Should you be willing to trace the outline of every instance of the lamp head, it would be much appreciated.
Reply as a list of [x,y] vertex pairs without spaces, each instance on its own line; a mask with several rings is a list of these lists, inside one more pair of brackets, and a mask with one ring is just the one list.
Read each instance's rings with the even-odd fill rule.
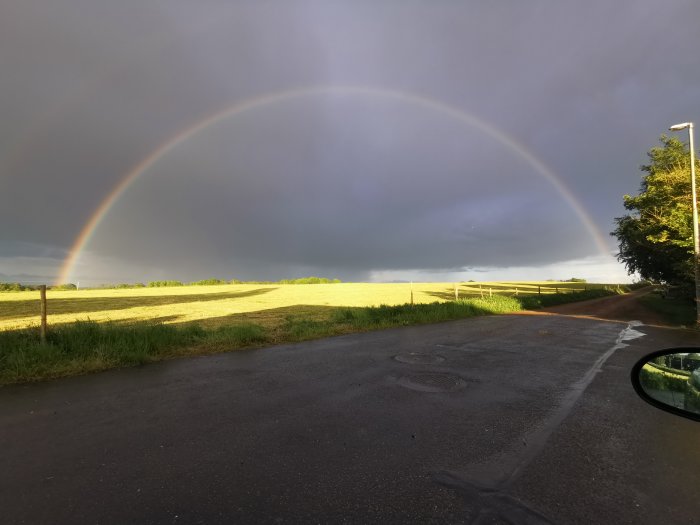
[[686,123],[682,123],[674,125],[669,128],[670,131],[679,131],[689,127],[692,127],[692,122],[684,122]]

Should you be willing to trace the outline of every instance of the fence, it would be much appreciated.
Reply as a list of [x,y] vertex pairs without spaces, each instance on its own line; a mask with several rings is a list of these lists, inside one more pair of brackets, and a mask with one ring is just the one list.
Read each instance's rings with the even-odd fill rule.
[[607,285],[589,285],[585,283],[564,283],[566,282],[547,284],[511,283],[478,283],[462,283],[454,285],[454,294],[456,301],[460,298],[479,297],[498,295],[511,296],[555,294],[581,292],[596,288],[603,288]]

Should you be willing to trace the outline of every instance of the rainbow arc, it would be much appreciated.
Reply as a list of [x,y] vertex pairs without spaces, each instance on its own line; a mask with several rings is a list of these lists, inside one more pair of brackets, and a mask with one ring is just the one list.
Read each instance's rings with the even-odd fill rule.
[[146,173],[151,167],[170,152],[207,128],[227,119],[265,107],[301,98],[334,95],[346,95],[364,97],[385,98],[424,108],[457,120],[469,126],[474,127],[505,146],[515,153],[533,168],[536,173],[550,183],[574,212],[590,235],[602,255],[609,255],[605,237],[596,227],[592,219],[567,185],[549,168],[524,146],[509,135],[490,124],[460,109],[435,99],[411,93],[382,88],[359,86],[315,86],[271,93],[247,99],[232,105],[196,122],[172,136],[134,166],[106,196],[79,232],[61,268],[56,284],[70,282],[72,274],[81,254],[105,217],[113,206],[133,183]]

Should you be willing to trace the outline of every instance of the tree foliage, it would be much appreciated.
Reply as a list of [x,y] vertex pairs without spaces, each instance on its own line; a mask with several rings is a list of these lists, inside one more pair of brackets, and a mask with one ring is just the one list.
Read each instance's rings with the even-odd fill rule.
[[690,290],[694,281],[692,206],[689,151],[686,145],[676,138],[662,135],[660,139],[661,146],[651,148],[647,155],[651,163],[640,167],[644,173],[639,196],[624,195],[624,205],[631,213],[615,219],[617,227],[611,234],[619,240],[618,260],[624,263],[629,273],[638,273],[644,279],[681,286]]
[[160,281],[150,281],[147,285],[147,287],[167,287],[180,286],[184,286],[183,282],[176,280],[162,280]]
[[33,288],[29,286],[23,285],[17,282],[11,283],[0,283],[0,291],[21,291],[32,290]]
[[338,279],[320,278],[321,277],[309,276],[311,277],[292,279],[284,279],[279,281],[280,284],[336,284],[342,282]]

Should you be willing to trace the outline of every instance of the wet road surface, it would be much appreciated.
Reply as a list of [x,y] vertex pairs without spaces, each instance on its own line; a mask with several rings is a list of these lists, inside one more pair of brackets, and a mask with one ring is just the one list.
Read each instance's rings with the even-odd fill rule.
[[3,523],[656,523],[696,523],[700,513],[700,424],[661,412],[636,397],[628,380],[630,366],[646,352],[676,345],[700,345],[697,332],[553,315],[513,315],[481,318],[338,337],[306,343],[174,361],[39,384],[0,388],[0,506]]

